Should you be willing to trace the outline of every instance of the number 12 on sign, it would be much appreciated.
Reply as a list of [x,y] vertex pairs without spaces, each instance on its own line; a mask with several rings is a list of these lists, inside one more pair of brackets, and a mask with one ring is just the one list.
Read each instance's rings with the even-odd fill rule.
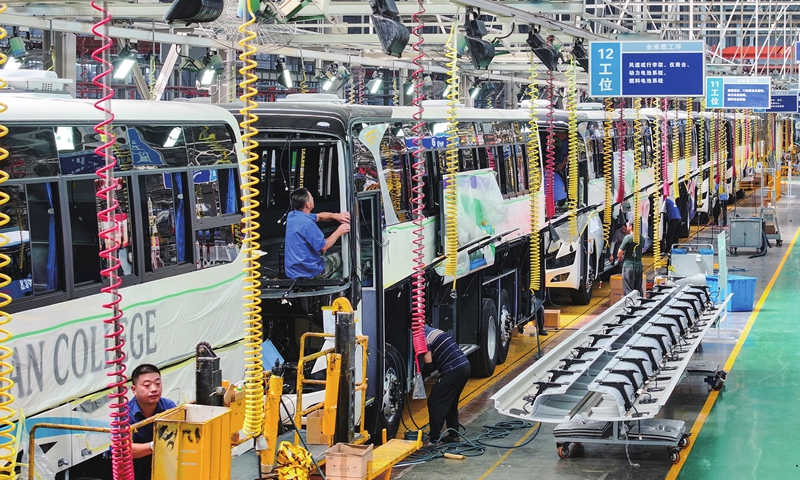
[[611,97],[621,95],[622,83],[622,64],[620,42],[591,42],[590,65],[590,90],[594,96],[607,96]]

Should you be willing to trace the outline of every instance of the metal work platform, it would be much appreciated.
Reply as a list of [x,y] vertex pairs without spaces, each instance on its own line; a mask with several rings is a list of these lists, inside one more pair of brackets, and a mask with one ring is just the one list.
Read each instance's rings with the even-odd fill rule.
[[570,443],[631,443],[632,428],[641,429],[635,434],[637,444],[668,447],[670,460],[674,463],[680,459],[679,450],[689,444],[683,422],[655,418],[685,374],[690,371],[703,372],[712,388],[719,389],[724,382],[724,372],[717,371],[709,372],[709,365],[689,367],[690,360],[705,335],[726,313],[725,308],[731,296],[719,305],[712,304],[706,286],[658,286],[649,299],[643,299],[633,292],[575,333],[571,338],[554,349],[492,397],[499,413],[524,420],[559,423],[554,432],[560,458],[570,456]]

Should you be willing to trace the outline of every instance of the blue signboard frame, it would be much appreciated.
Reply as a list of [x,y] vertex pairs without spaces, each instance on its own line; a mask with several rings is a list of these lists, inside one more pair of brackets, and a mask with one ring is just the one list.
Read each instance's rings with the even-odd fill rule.
[[774,94],[776,95],[771,95],[770,108],[766,109],[766,113],[798,113],[798,98],[797,94]]
[[764,76],[708,76],[706,80],[706,109],[766,109],[770,108],[771,86],[770,77]]
[[589,42],[589,53],[590,97],[702,97],[705,93],[704,73],[705,69],[705,46],[703,41],[627,41],[621,42],[610,41],[606,42]]

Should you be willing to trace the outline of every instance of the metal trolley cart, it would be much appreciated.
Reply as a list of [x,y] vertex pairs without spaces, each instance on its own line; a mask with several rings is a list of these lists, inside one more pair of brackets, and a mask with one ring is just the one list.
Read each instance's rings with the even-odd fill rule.
[[773,207],[762,207],[761,210],[760,216],[763,222],[764,234],[768,240],[775,240],[777,246],[782,246],[782,240],[778,223],[778,219],[776,209]]
[[680,459],[680,450],[689,444],[685,422],[655,418],[683,377],[689,373],[707,375],[706,381],[715,389],[723,388],[726,372],[714,371],[717,365],[690,365],[691,359],[705,335],[725,314],[730,295],[719,305],[713,305],[706,286],[682,286],[656,286],[649,299],[643,299],[633,292],[580,329],[494,395],[495,406],[500,413],[525,420],[555,423],[554,435],[559,456],[563,458],[579,454],[585,444],[617,444],[667,447],[670,462],[677,463]]

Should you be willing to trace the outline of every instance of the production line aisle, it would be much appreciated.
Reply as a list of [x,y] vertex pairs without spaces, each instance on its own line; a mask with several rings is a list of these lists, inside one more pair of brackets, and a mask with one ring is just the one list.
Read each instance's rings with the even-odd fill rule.
[[[671,469],[666,452],[659,448],[629,448],[630,460],[639,467],[630,466],[624,446],[586,445],[583,458],[559,459],[556,450],[552,424],[515,431],[500,443],[521,446],[512,450],[488,448],[483,456],[462,460],[436,460],[396,473],[394,477],[415,480],[427,479],[447,468],[449,478],[486,479],[529,478],[532,471],[543,478],[565,479],[610,478],[663,479],[676,477],[679,466],[686,462],[679,479],[712,478],[794,478],[798,462],[787,439],[792,435],[791,409],[800,393],[800,387],[783,387],[791,381],[791,366],[797,358],[794,347],[800,342],[800,333],[792,334],[795,315],[781,313],[780,308],[789,308],[787,297],[799,288],[800,252],[791,252],[783,263],[784,255],[793,247],[800,218],[799,200],[785,199],[778,204],[784,241],[782,247],[773,246],[764,257],[749,259],[750,252],[739,251],[739,256],[727,258],[729,267],[745,270],[744,275],[758,277],[755,297],[757,305],[773,274],[782,266],[783,272],[773,286],[760,315],[756,317],[749,312],[734,312],[729,316],[733,327],[744,329],[752,317],[763,321],[755,323],[721,394],[711,393],[718,401],[704,429],[692,437],[693,450],[682,450],[683,461]],[[691,428],[709,396],[709,387],[698,377],[684,379],[663,411],[663,417],[683,420]],[[462,422],[468,422],[466,437],[473,438],[483,432],[482,426],[510,419],[497,413],[487,398],[506,382],[497,378],[495,383],[462,407]],[[731,356],[734,343],[707,341],[698,359],[725,364]],[[532,362],[532,358],[506,374],[509,380]],[[565,330],[555,338],[546,337],[554,345],[570,333]],[[606,302],[598,302],[597,307],[588,313],[598,313]],[[752,441],[763,441],[763,446],[753,445]],[[572,328],[583,322],[578,318]],[[747,212],[740,205],[739,214]],[[536,339],[524,338],[525,343]]]

